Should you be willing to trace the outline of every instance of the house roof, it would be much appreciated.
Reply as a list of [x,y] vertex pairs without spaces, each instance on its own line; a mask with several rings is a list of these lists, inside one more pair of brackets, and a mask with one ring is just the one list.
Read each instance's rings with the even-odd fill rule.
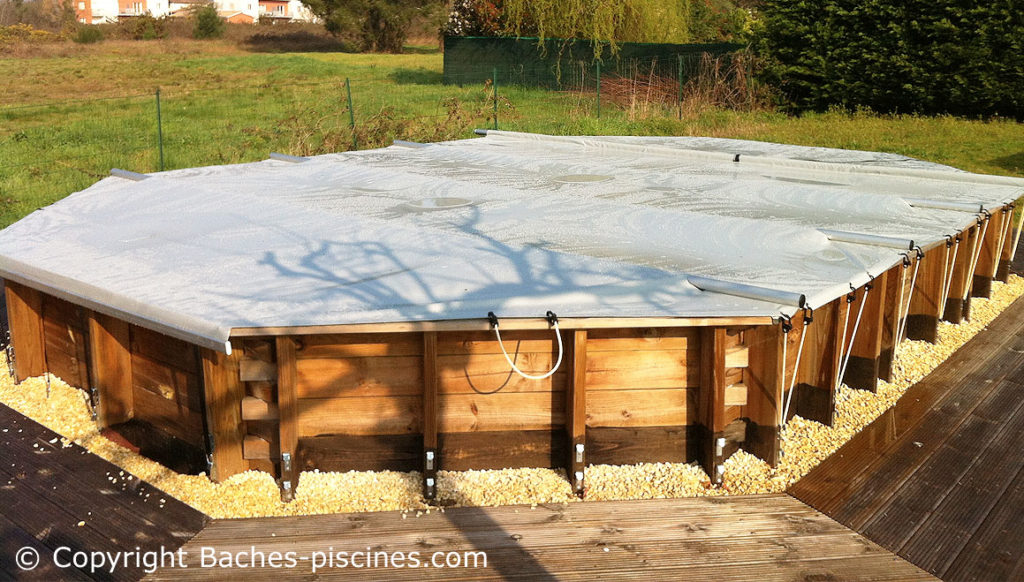
[[973,174],[896,155],[707,138],[559,137],[491,131],[481,138],[431,144],[399,144],[383,149],[162,172],[137,181],[113,176],[34,213],[0,232],[0,275],[201,345],[227,350],[233,328],[484,319],[489,311],[510,318],[542,317],[548,309],[563,317],[659,317],[776,316],[795,313],[802,301],[817,308],[897,264],[911,245],[935,246],[972,223],[981,209],[998,207],[1024,194],[1024,180]]

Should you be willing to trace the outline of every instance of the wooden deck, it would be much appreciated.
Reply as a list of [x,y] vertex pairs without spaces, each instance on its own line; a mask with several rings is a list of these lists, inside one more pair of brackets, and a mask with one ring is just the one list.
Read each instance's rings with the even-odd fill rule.
[[[290,518],[214,521],[184,547],[191,559],[189,569],[162,570],[147,578],[155,580],[222,580],[225,571],[200,567],[201,547],[245,555],[253,546],[263,553],[296,551],[299,565],[287,574],[311,578],[314,551],[415,552],[425,564],[435,552],[487,552],[486,567],[466,568],[321,568],[316,573],[317,579],[404,580],[439,579],[529,579],[591,580],[603,578],[745,580],[932,580],[926,573],[789,496],[782,494],[750,497],[608,502],[489,508],[459,508],[404,519],[396,512]],[[260,574],[280,576],[264,568]]]
[[989,327],[919,384],[911,388],[899,403],[789,490],[791,494],[940,578],[951,580],[993,580],[1024,579],[1024,455],[1020,450],[1024,437],[1024,300],[1018,300]]
[[[58,434],[0,404],[0,562],[0,579],[71,580],[79,579],[138,580],[145,572],[133,563],[112,572],[98,572],[90,576],[78,568],[58,569],[50,558],[58,547],[66,546],[73,552],[155,550],[161,547],[174,551],[207,525],[208,517],[76,445],[63,447]],[[24,547],[31,547],[40,554],[39,566],[28,572],[22,571],[15,562],[17,551]]]

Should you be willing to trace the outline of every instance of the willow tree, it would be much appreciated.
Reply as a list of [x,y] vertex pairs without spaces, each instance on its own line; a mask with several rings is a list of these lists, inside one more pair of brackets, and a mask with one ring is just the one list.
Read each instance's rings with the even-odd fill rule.
[[700,2],[704,0],[505,0],[503,4],[506,32],[518,36],[537,36],[542,44],[545,38],[585,39],[593,42],[597,57],[606,46],[612,54],[617,52],[621,42],[678,43],[691,42],[691,1]]

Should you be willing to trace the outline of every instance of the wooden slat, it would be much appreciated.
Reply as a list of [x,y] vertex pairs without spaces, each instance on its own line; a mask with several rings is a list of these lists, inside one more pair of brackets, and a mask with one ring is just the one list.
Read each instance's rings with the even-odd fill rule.
[[329,359],[303,359],[296,361],[297,379],[296,389],[299,398],[335,398],[381,396],[408,396],[422,394],[422,359],[418,356],[397,356],[393,357],[360,357]]
[[748,398],[748,390],[745,384],[740,383],[726,386],[724,392],[724,407],[744,406],[747,404]]
[[[295,342],[290,336],[276,337],[276,359],[278,400],[280,435],[278,444],[282,461],[281,466],[281,479],[284,496],[289,500],[293,495],[298,482],[297,453],[299,434],[297,383],[297,358]],[[291,463],[285,463],[286,454]]]
[[241,399],[241,417],[243,421],[263,421],[278,420],[280,417],[280,412],[277,404],[266,401],[256,397],[246,396]]
[[696,422],[697,413],[695,403],[697,389],[678,388],[668,389],[614,390],[590,391],[588,384],[587,403],[587,427],[624,427],[664,426],[685,425]]
[[588,352],[617,351],[642,351],[646,350],[661,351],[686,350],[692,344],[697,342],[698,330],[690,328],[625,328],[621,329],[595,329],[588,332]]
[[583,476],[586,463],[586,453],[585,449],[586,439],[587,406],[586,383],[587,375],[586,370],[589,344],[587,330],[570,331],[571,341],[569,353],[570,361],[570,380],[566,394],[566,430],[568,455],[566,466],[567,474],[574,490],[582,495],[584,489]]
[[945,305],[945,299],[941,295],[945,281],[944,276],[948,259],[951,252],[950,248],[943,245],[928,251],[920,261],[915,284],[909,307],[906,326],[906,338],[913,340],[922,340],[932,343],[937,341],[938,320]]
[[131,351],[176,369],[193,371],[198,369],[194,346],[184,341],[161,334],[134,324],[131,329]]
[[[874,392],[876,390],[880,364],[879,360],[881,353],[885,311],[885,298],[889,272],[884,272],[871,283],[871,289],[867,292],[864,287],[857,290],[857,300],[851,307],[855,312],[851,314],[852,321],[850,334],[856,327],[857,334],[851,338],[852,345],[848,346],[849,357],[843,380],[850,387]],[[860,326],[856,324],[856,312],[861,312]],[[840,355],[846,358],[846,353]]]
[[[567,374],[559,371],[547,378],[536,380],[524,378],[512,370],[504,356],[500,354],[477,354],[472,356],[438,356],[439,391],[444,394],[462,394],[500,392],[547,392],[564,390],[567,382]],[[527,374],[541,375],[549,371],[556,361],[557,354],[545,353],[527,353],[509,354],[515,364]]]
[[170,367],[163,363],[151,359],[141,354],[133,353],[131,357],[131,378],[135,392],[145,390],[176,403],[198,413],[202,411],[201,398],[198,375],[192,371],[185,371]]
[[748,366],[749,356],[749,352],[747,347],[743,345],[735,345],[725,350],[725,368],[744,368]]
[[276,363],[259,360],[244,359],[239,362],[239,379],[243,382],[269,382],[276,381],[277,375],[277,368]]
[[99,406],[97,412],[97,419],[101,428],[128,421],[134,415],[132,368],[130,349],[130,327],[127,322],[91,311],[87,313],[90,363],[89,367],[92,387],[99,392]]
[[418,356],[422,355],[422,345],[419,339],[419,334],[408,333],[342,334],[308,335],[296,339],[298,359],[320,358],[327,359],[353,357]]
[[744,448],[773,466],[777,465],[779,448],[778,431],[778,421],[782,404],[784,363],[782,359],[782,348],[785,338],[780,325],[757,327],[747,332],[746,336],[749,352],[749,362],[744,377],[744,382],[747,387],[747,402],[746,409],[749,420],[748,437],[744,443]]
[[952,278],[949,285],[949,292],[943,312],[942,319],[954,323],[960,323],[964,315],[964,303],[966,299],[966,283],[972,258],[973,240],[977,230],[972,226],[958,234],[959,242],[955,243],[956,256],[952,268]]
[[556,430],[530,430],[484,431],[453,433],[443,432],[439,434],[439,441],[441,464],[441,469],[456,471],[513,468],[521,467],[564,468],[564,460],[568,454],[565,438],[560,428]]
[[725,473],[719,469],[724,461],[724,446],[718,446],[720,440],[725,441],[725,382],[726,332],[725,328],[701,328],[700,343],[700,384],[698,396],[699,407],[698,418],[702,429],[699,462],[714,483],[721,483]]
[[358,435],[422,433],[422,395],[411,396],[347,398],[313,399],[301,399],[297,400],[298,418],[298,434],[299,438],[341,434]]
[[621,465],[641,463],[657,463],[661,462],[686,463],[695,460],[698,455],[697,447],[701,442],[699,426],[685,426],[619,427],[589,427],[586,433],[587,463]]
[[479,395],[450,394],[440,396],[440,414],[439,431],[448,433],[478,431],[543,430],[560,429],[565,422],[565,395],[561,392],[539,393],[499,393]]
[[424,332],[422,339],[423,379],[423,433],[420,468],[423,481],[423,494],[425,498],[430,499],[436,497],[437,489],[436,485],[437,471],[439,466],[438,451],[439,398],[438,389],[439,380],[438,367],[438,338],[436,332]]
[[1015,247],[1017,240],[1015,234],[1019,219],[1014,220],[1015,213],[1014,209],[1018,207],[1020,202],[1018,198],[1018,202],[1008,207],[1008,212],[1004,218],[1004,222],[1006,226],[1003,245],[999,257],[999,261],[995,276],[995,279],[1002,282],[1007,282],[1010,273]]
[[[438,355],[443,356],[468,356],[482,354],[500,355],[502,351],[494,332],[490,331],[474,331],[438,333]],[[540,353],[557,354],[557,343],[552,331],[546,329],[529,331],[525,330],[517,331],[513,330],[505,331],[503,323],[502,328],[502,342],[507,352],[511,355],[515,353]]]
[[422,470],[422,444],[420,436],[416,434],[404,434],[400,435],[339,435],[299,438],[297,468],[301,471],[313,470],[342,472],[351,471],[397,471],[406,472]]
[[990,297],[992,278],[997,268],[998,254],[997,247],[1003,223],[1004,214],[997,209],[988,220],[988,224],[984,237],[980,242],[980,251],[973,275],[972,291],[971,295],[979,297]]
[[243,457],[247,460],[279,460],[279,451],[273,450],[271,443],[267,440],[255,435],[246,435],[243,440]]
[[[350,324],[311,326],[234,327],[231,334],[236,337],[255,337],[285,335],[340,334],[355,333],[394,333],[431,331],[446,332],[491,331],[487,318],[478,319],[370,324]],[[716,325],[732,327],[766,325],[771,323],[771,317],[749,316],[745,317],[683,318],[559,318],[560,328],[565,330],[578,329],[638,328],[702,327]],[[547,330],[551,327],[546,318],[532,318],[514,319],[502,319],[502,330]]]
[[19,383],[29,377],[42,376],[46,371],[44,349],[45,343],[43,335],[42,308],[42,295],[38,291],[10,281],[5,281],[5,294],[12,346],[14,350],[16,379]]
[[901,263],[888,270],[886,276],[885,294],[883,299],[884,303],[884,310],[882,326],[882,335],[879,358],[879,379],[889,382],[892,378],[893,362],[897,340],[895,336],[899,322],[897,314],[901,307],[899,295],[900,282],[906,275],[906,270]]
[[135,389],[133,394],[134,410],[134,419],[144,421],[194,446],[202,446],[203,426],[201,413],[191,410],[186,406],[144,389]]
[[690,349],[685,351],[618,351],[588,352],[587,365],[587,381],[588,391],[615,390],[627,388],[681,388],[697,386],[699,382],[698,351]]
[[207,418],[207,428],[212,438],[214,446],[212,453],[213,463],[211,478],[218,482],[247,469],[248,465],[243,458],[242,447],[243,438],[241,412],[241,401],[245,394],[244,387],[239,378],[239,357],[237,353],[229,356],[202,347],[201,354],[203,377],[205,411]]
[[[840,298],[814,311],[812,325],[803,328],[807,335],[797,377],[798,381],[793,397],[790,413],[831,426],[833,422],[835,407],[835,385],[839,370],[839,349],[843,311],[847,305],[844,298]],[[801,320],[797,325],[804,325]],[[790,349],[797,348],[791,344]]]

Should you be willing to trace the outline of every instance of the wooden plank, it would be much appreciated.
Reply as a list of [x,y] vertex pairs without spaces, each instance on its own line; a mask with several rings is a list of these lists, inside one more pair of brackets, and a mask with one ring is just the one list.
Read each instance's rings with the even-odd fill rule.
[[239,379],[243,382],[272,382],[276,380],[277,376],[277,367],[275,363],[261,360],[243,359],[239,363]]
[[202,401],[200,392],[198,375],[192,371],[185,371],[170,367],[163,363],[151,359],[141,354],[135,353],[130,355],[132,372],[131,377],[134,391],[148,391],[198,413],[202,412]]
[[300,438],[296,460],[297,470],[304,471],[314,470],[343,472],[352,471],[418,471],[422,469],[422,440],[419,434],[404,434],[402,435],[338,435]]
[[439,430],[448,433],[480,431],[549,430],[556,428],[561,429],[565,422],[565,394],[561,392],[529,393],[499,393],[480,395],[467,395],[459,394],[440,396]]
[[438,454],[439,394],[438,386],[439,382],[438,363],[438,338],[436,332],[424,332],[422,337],[423,393],[423,433],[421,457],[422,461],[420,468],[423,481],[423,494],[426,499],[432,499],[436,497],[437,490],[436,482],[439,463]]
[[899,324],[898,314],[902,307],[899,295],[900,282],[906,277],[906,270],[900,263],[886,272],[886,284],[884,294],[884,312],[882,324],[882,336],[879,357],[879,379],[889,382],[892,378],[893,362],[897,342],[896,331]]
[[695,425],[685,426],[671,426],[631,427],[589,427],[586,433],[587,465],[609,464],[614,465],[623,465],[641,463],[685,463],[693,461],[698,455],[698,447],[701,442],[699,427]]
[[14,355],[15,379],[19,382],[31,377],[40,376],[46,373],[42,313],[42,294],[34,289],[9,281],[4,281],[8,320]]
[[[568,378],[567,372],[562,371],[540,380],[526,379],[512,370],[503,354],[477,354],[470,356],[460,355],[438,356],[439,390],[441,394],[464,394],[500,392],[548,392],[565,390]],[[510,352],[510,356],[515,364],[527,374],[542,375],[550,370],[556,361],[557,353],[518,353],[514,354]]]
[[955,260],[952,265],[952,277],[949,283],[949,290],[942,316],[942,320],[954,323],[960,323],[964,316],[964,303],[966,299],[966,283],[972,257],[973,241],[976,234],[976,228],[972,226],[958,234],[956,238],[955,254]]
[[1004,217],[1005,231],[1003,245],[999,257],[998,267],[995,274],[995,279],[1001,282],[1007,282],[1010,273],[1015,247],[1017,240],[1015,232],[1019,219],[1014,221],[1015,209],[1020,201],[1018,198],[1018,202],[1007,207],[1007,213]]
[[268,440],[254,435],[246,435],[243,439],[243,457],[247,460],[274,460],[276,461],[280,459],[278,447],[274,447]]
[[194,346],[184,341],[170,337],[137,325],[131,325],[131,351],[176,369],[190,371],[198,370],[198,366]]
[[102,314],[90,311],[87,314],[89,347],[88,351],[90,358],[89,367],[92,388],[97,390],[99,398],[97,417],[100,428],[105,428],[114,424],[122,423],[132,418],[134,411],[132,364],[130,350],[130,327],[127,322]]
[[80,307],[58,298],[42,294],[42,316],[45,357],[50,373],[62,379],[72,386],[88,390],[89,381],[87,365],[86,344],[83,322],[84,314]]
[[773,466],[778,463],[779,443],[779,418],[782,405],[784,363],[782,359],[782,348],[786,338],[781,329],[781,325],[755,327],[746,333],[746,339],[749,351],[749,362],[745,372],[744,382],[747,387],[747,404],[746,409],[749,421],[747,435],[743,448]]
[[368,334],[341,334],[307,335],[296,339],[297,359],[328,359],[354,357],[419,356],[423,353],[419,334],[407,333],[372,333]]
[[278,405],[253,396],[244,396],[241,401],[241,417],[243,421],[277,421],[280,417],[280,413]]
[[201,413],[193,411],[186,406],[173,400],[168,399],[148,390],[137,388],[133,391],[134,414],[133,418],[145,422],[178,438],[195,446],[202,446],[203,426]]
[[299,399],[318,398],[338,398],[380,396],[408,396],[422,394],[422,358],[418,356],[396,356],[392,357],[359,357],[332,359],[300,359],[296,363],[297,379],[296,390]]
[[1004,215],[1001,211],[995,210],[989,219],[984,238],[980,242],[980,251],[973,275],[972,295],[986,298],[990,296],[992,279],[998,266],[999,251],[997,248],[1002,230]]
[[726,386],[724,392],[724,408],[746,406],[748,399],[748,390],[746,385],[741,383],[736,384],[731,384]]
[[299,429],[297,385],[297,358],[295,341],[289,336],[276,337],[276,357],[278,402],[280,430],[278,443],[281,461],[280,474],[283,498],[289,501],[294,495],[294,490],[298,482],[297,457],[296,457],[299,435]]
[[410,396],[308,399],[297,399],[298,433],[299,438],[341,434],[358,435],[386,435],[415,433],[420,435],[422,424],[422,395]]
[[[483,354],[502,355],[502,350],[493,331],[467,331],[461,332],[438,333],[438,355],[443,356],[471,356]],[[503,324],[502,342],[507,352],[511,355],[515,353],[545,353],[557,356],[557,344],[552,332],[548,329],[531,331],[525,330],[510,330],[505,333]]]
[[587,402],[587,424],[588,430],[593,427],[631,427],[688,425],[696,423],[697,415],[697,388],[617,390],[590,391],[588,383]]
[[247,395],[269,402],[277,402],[276,391],[276,377],[274,382],[261,381],[257,382],[246,382],[246,391]]
[[868,285],[872,286],[869,290],[863,287],[857,291],[857,302],[850,307],[861,313],[860,325],[856,326],[856,314],[852,314],[853,320],[851,327],[856,327],[857,335],[852,337],[849,349],[849,356],[842,382],[853,388],[875,392],[880,371],[880,359],[883,342],[886,291],[888,280],[888,272],[884,272]]
[[566,394],[566,443],[568,451],[566,469],[573,490],[582,496],[584,491],[584,475],[586,463],[586,441],[587,399],[586,390],[588,350],[589,344],[587,330],[575,330],[570,333],[569,349],[570,380]]
[[698,419],[702,430],[699,460],[706,473],[710,476],[713,483],[720,484],[724,476],[725,420],[725,353],[726,331],[724,327],[701,328],[700,343],[700,386],[698,394]]
[[831,426],[833,422],[835,410],[835,391],[838,374],[842,314],[847,305],[844,298],[840,298],[813,311],[813,324],[804,327],[807,337],[805,343],[792,402],[790,413]]
[[692,328],[624,328],[620,329],[596,329],[588,331],[588,352],[619,351],[686,351],[689,346],[698,342],[699,330]]
[[586,381],[589,391],[616,390],[627,388],[681,388],[698,386],[700,379],[699,362],[699,351],[691,349],[684,351],[616,351],[588,352]]
[[237,353],[230,356],[205,348],[200,348],[202,366],[205,412],[207,420],[207,429],[213,442],[211,478],[219,482],[233,475],[246,470],[248,466],[243,457],[242,448],[243,433],[241,413],[241,401],[245,394],[244,387],[239,378],[239,357]]
[[517,430],[503,431],[443,432],[439,433],[441,469],[456,471],[513,468],[525,467],[560,468],[564,467],[564,460],[568,454],[561,427],[555,430]]
[[[465,331],[491,331],[487,318],[476,319],[368,324],[349,324],[308,326],[234,327],[231,332],[234,337],[255,337],[285,335],[340,334],[353,333],[394,333],[434,331],[438,332]],[[635,328],[699,327],[718,325],[723,326],[754,326],[771,324],[772,317],[742,316],[737,317],[679,318],[559,318],[560,329],[570,330],[574,329]],[[502,330],[547,330],[551,327],[546,318],[502,318]]]
[[937,342],[938,321],[945,306],[945,298],[941,296],[945,281],[944,277],[951,248],[943,245],[928,251],[921,260],[909,306],[906,325],[906,338],[913,340],[921,340],[933,343]]

